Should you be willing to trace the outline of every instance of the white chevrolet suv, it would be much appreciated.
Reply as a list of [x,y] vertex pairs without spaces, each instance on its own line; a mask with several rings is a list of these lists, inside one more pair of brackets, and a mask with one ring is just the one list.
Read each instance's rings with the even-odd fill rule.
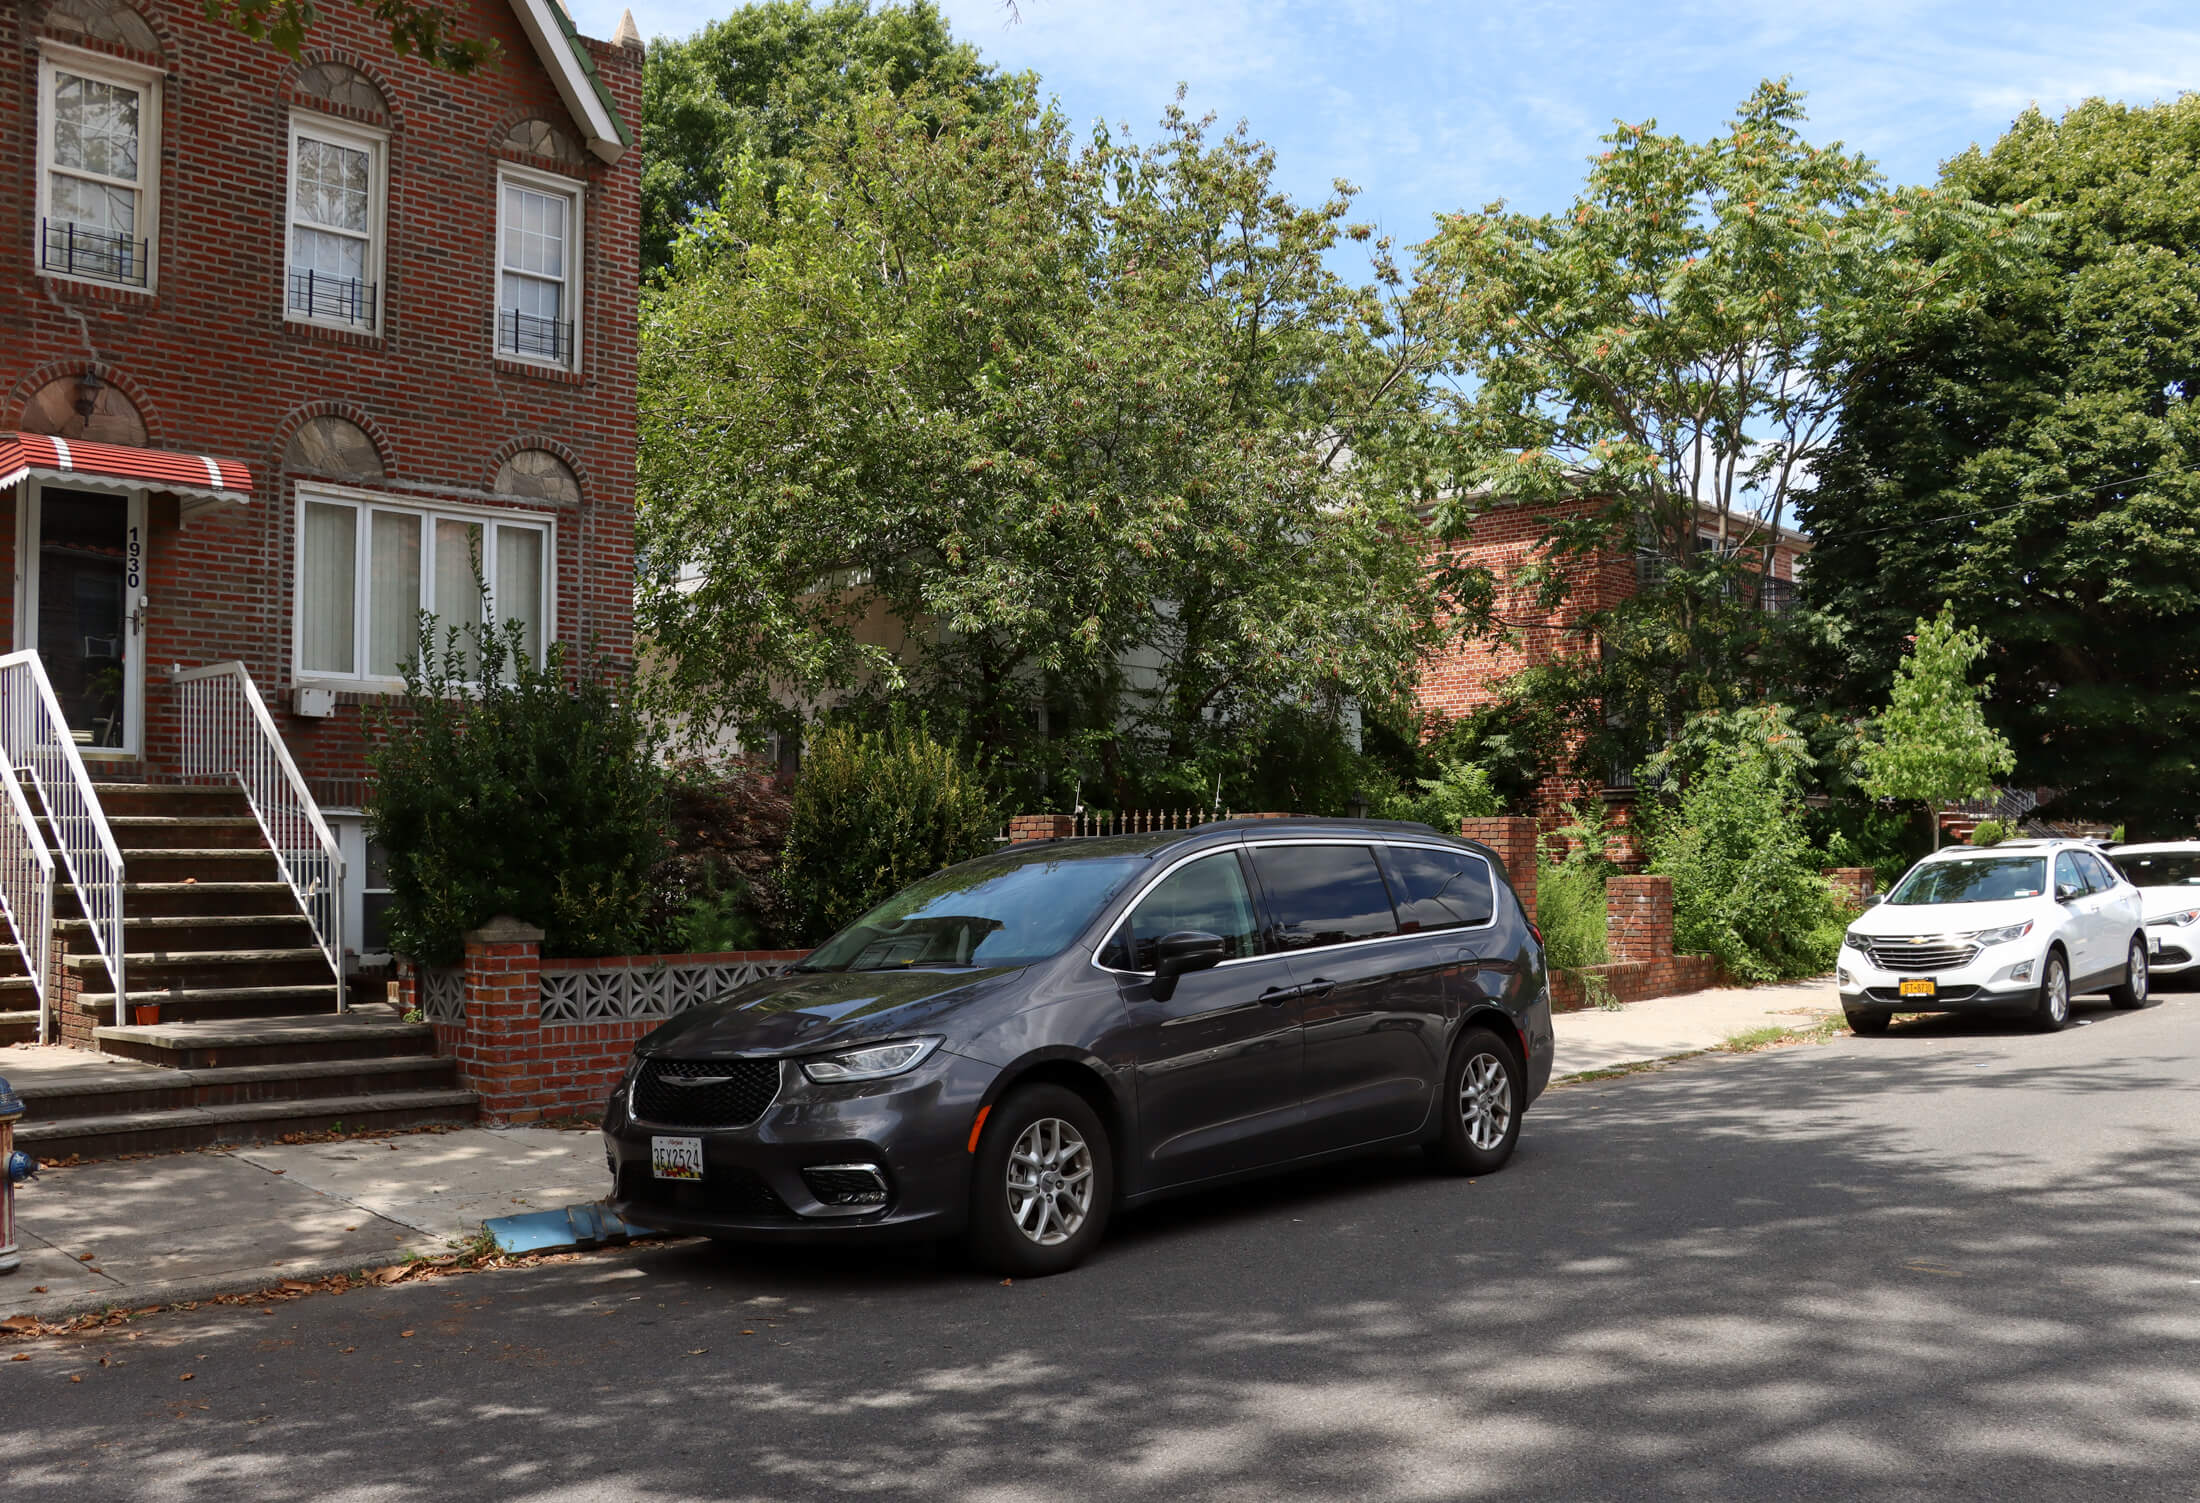
[[1987,848],[1959,847],[1936,852],[1913,867],[1884,899],[1874,898],[1847,931],[1838,958],[1837,982],[1848,1024],[1859,1034],[1880,1034],[1896,1012],[2002,1011],[2028,1015],[2045,1031],[2065,1026],[2073,994],[2105,991],[2117,1007],[2143,1006],[2147,996],[2149,956],[2139,891],[2089,843],[2066,840],[2013,840]]
[[2185,973],[2200,965],[2200,841],[2116,845],[2105,853],[2112,865],[2140,890],[2152,974],[2165,977]]

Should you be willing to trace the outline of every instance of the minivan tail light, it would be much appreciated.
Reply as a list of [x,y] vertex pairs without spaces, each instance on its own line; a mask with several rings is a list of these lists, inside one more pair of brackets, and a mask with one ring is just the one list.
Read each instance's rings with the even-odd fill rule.
[[1526,920],[1526,926],[1539,949],[1543,947],[1542,935],[1539,928],[1533,920]]

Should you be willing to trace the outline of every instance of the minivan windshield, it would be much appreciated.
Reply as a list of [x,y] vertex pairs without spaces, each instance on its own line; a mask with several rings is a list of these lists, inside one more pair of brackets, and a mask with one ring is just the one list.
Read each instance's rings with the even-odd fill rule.
[[2140,887],[2200,886],[2200,852],[2117,853],[2109,858],[2133,885]]
[[869,971],[924,967],[1008,967],[1034,963],[1060,953],[1094,919],[1101,907],[1135,875],[1151,865],[1143,855],[1077,859],[993,856],[944,870],[901,891],[834,936],[794,968],[800,971]]
[[2045,889],[2046,860],[2043,856],[1970,858],[1926,863],[1915,868],[1886,900],[1893,905],[1927,905],[2000,901],[2038,897]]

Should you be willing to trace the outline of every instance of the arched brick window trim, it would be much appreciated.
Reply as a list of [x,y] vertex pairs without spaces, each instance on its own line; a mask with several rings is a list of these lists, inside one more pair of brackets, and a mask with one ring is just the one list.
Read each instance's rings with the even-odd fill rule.
[[383,468],[383,479],[399,478],[401,472],[395,447],[385,431],[364,409],[342,401],[320,401],[303,405],[289,413],[277,428],[269,454],[270,471],[281,469],[293,438],[306,423],[317,417],[337,417],[348,421],[362,430],[374,446]]
[[[590,159],[571,132],[531,107],[508,111],[501,119],[492,141],[492,148],[502,157],[520,161],[552,165],[563,174],[579,178],[587,176],[582,170],[588,166]],[[521,140],[522,135],[537,137],[533,143]],[[546,143],[551,149],[540,149]]]
[[[175,50],[175,39],[164,18],[155,11],[119,0],[55,0],[37,9],[35,30],[58,41],[111,55],[160,64],[164,69]],[[118,33],[114,38],[69,22],[72,14],[96,26],[95,13],[103,13],[112,20],[107,28]]]
[[580,508],[588,510],[597,489],[579,455],[565,444],[545,435],[524,435],[510,440],[493,452],[483,476],[482,488],[494,495],[497,478],[504,465],[518,454],[528,450],[541,450],[554,455],[571,471],[580,489]]
[[[285,79],[285,94],[289,102],[343,118],[394,130],[400,126],[401,120],[395,101],[397,96],[389,80],[385,78],[361,56],[335,49],[310,49],[300,53],[297,64]],[[379,110],[357,108],[305,90],[300,82],[311,68],[336,64],[358,74],[379,93],[382,102]]]
[[39,367],[23,376],[10,392],[5,412],[0,414],[0,427],[12,428],[27,403],[52,381],[94,375],[126,396],[135,408],[145,427],[147,447],[168,448],[169,443],[159,408],[141,384],[125,372],[105,363],[77,360],[58,360]]

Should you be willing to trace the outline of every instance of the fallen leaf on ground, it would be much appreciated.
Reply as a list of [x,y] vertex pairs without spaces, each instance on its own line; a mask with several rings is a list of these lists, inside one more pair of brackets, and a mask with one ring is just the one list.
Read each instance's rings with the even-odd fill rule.
[[303,1293],[308,1291],[312,1286],[305,1282],[297,1280],[288,1279],[281,1281],[280,1287],[287,1291]]
[[48,1286],[34,1286],[32,1292],[36,1294],[43,1294],[48,1292]]
[[13,1362],[26,1362],[30,1360],[30,1354],[26,1353],[19,1353],[12,1356],[9,1360]]
[[341,1349],[341,1352],[348,1354],[356,1351],[356,1346],[347,1346]]
[[709,1349],[707,1348],[690,1349],[687,1353],[689,1355],[702,1355],[707,1353]]
[[195,1377],[195,1373],[189,1372],[179,1375],[179,1381],[192,1381]]
[[95,1260],[96,1254],[90,1253],[79,1255],[78,1261],[88,1264]]
[[754,1333],[753,1329],[743,1329],[740,1334],[747,1335],[755,1334]]
[[0,1331],[23,1331],[35,1329],[39,1323],[37,1317],[26,1314],[19,1314],[0,1320]]
[[410,1338],[415,1334],[413,1330],[404,1330],[399,1333],[401,1338]]
[[271,1174],[278,1175],[286,1174],[287,1170],[282,1168],[277,1168],[269,1171]]
[[70,1376],[69,1381],[73,1383],[81,1383],[83,1380],[83,1374],[74,1374]]

